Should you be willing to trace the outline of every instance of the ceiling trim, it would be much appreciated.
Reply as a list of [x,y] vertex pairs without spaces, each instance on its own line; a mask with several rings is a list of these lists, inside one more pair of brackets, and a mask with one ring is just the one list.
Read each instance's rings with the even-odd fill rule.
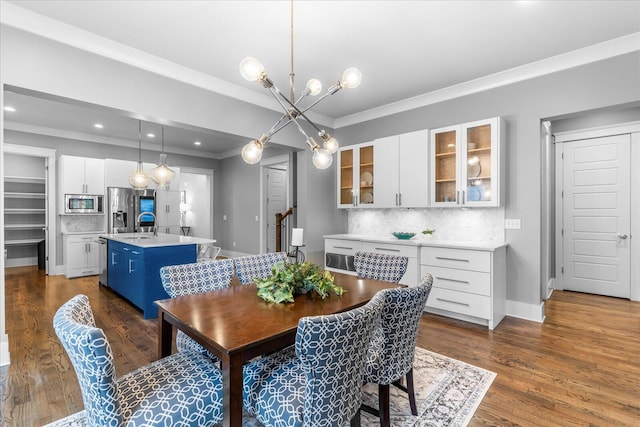
[[455,85],[354,114],[336,119],[336,129],[391,115],[456,98],[488,90],[583,65],[640,50],[640,32],[631,34],[535,62]]

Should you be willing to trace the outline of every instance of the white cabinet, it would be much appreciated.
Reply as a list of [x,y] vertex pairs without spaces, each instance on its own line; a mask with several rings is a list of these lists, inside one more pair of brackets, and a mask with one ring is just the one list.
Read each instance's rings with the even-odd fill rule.
[[504,122],[498,117],[437,129],[431,131],[431,206],[442,207],[492,207],[500,206],[504,184],[501,178],[504,162],[501,151],[504,132]]
[[505,316],[506,306],[506,246],[502,245],[492,250],[466,249],[446,247],[422,246],[420,260],[421,276],[427,273],[433,274],[433,286],[426,305],[426,311],[484,325],[493,330]]
[[409,286],[416,286],[418,283],[419,246],[396,243],[387,243],[363,241],[361,247],[360,251],[374,253],[408,257],[408,262],[406,272],[398,283]]
[[180,234],[180,192],[171,190],[156,190],[156,212],[158,231],[169,234]]
[[132,172],[135,170],[137,162],[133,161],[110,159],[105,159],[105,177],[106,187],[113,187],[130,188],[129,178]]
[[374,154],[377,160],[374,164],[374,174],[377,178],[374,194],[375,207],[427,207],[429,203],[428,191],[429,167],[428,146],[429,148],[428,129],[377,139],[374,144]]
[[345,147],[340,149],[337,156],[338,160],[337,177],[338,188],[337,195],[337,208],[362,207],[374,207],[374,189],[377,181],[374,175],[374,144],[371,142]]
[[99,245],[97,241],[100,233],[88,233],[86,234],[76,234],[70,235],[66,233],[63,237],[63,254],[65,265],[65,276],[69,278],[99,274]]
[[58,160],[58,167],[60,180],[59,184],[60,194],[91,194],[104,195],[105,191],[105,165],[103,159],[86,158],[80,157],[62,155]]

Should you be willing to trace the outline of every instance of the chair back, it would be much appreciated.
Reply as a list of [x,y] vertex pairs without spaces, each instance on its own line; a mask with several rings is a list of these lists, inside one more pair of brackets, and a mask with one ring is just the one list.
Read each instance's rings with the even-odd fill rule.
[[423,276],[420,285],[413,287],[406,287],[384,290],[378,293],[384,300],[379,323],[374,331],[365,365],[365,383],[390,384],[405,375],[412,369],[416,343],[418,326],[432,286],[432,275],[428,273]]
[[409,257],[386,254],[382,254],[366,252],[356,252],[354,259],[354,264],[358,277],[365,278],[376,279],[394,283],[398,283],[406,272]]
[[276,263],[287,260],[287,256],[285,252],[274,252],[264,254],[241,257],[234,259],[236,273],[241,283],[244,284],[253,283],[255,278],[265,278],[271,276],[271,269]]
[[215,260],[193,263],[168,266],[160,268],[160,276],[163,287],[167,293],[172,298],[185,295],[201,293],[220,289],[228,287],[233,277],[234,272],[232,259],[225,259],[221,260]]
[[379,318],[383,300],[377,294],[369,303],[364,306],[346,312],[325,316],[302,317],[298,325],[295,347],[297,356],[300,360],[307,379],[305,393],[303,414],[304,426],[332,426],[343,425],[351,420],[359,409],[362,401],[362,392],[364,361],[374,326]]
[[77,295],[60,307],[54,316],[53,323],[54,329],[69,357],[77,375],[87,416],[87,425],[93,426],[114,425],[122,425],[123,417],[116,380],[114,361],[111,348],[102,329],[96,327],[94,317],[90,306],[88,297],[84,295]]

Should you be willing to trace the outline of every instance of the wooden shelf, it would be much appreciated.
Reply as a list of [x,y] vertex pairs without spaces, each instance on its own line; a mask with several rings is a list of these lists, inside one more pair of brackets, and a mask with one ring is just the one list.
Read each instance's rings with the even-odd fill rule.
[[19,192],[4,192],[6,193],[4,195],[5,199],[11,198],[18,199],[44,199],[46,195],[45,193],[39,193]]
[[476,153],[489,152],[491,151],[491,147],[480,147],[478,148],[472,149],[468,149],[467,152],[470,153]]
[[18,183],[30,183],[45,184],[46,180],[46,178],[32,177],[10,176],[5,176],[4,178],[5,182]]
[[44,214],[46,213],[46,209],[22,209],[12,208],[8,208],[4,210],[5,215],[6,214],[14,215],[17,214]]
[[369,162],[367,163],[360,163],[360,167],[362,167],[373,166],[374,164],[373,162]]
[[36,244],[45,239],[41,238],[38,238],[40,239],[30,239],[10,240],[5,240],[5,246],[12,246],[27,245]]
[[436,183],[441,183],[454,182],[457,180],[454,178],[446,178],[444,179],[436,179]]
[[434,155],[437,157],[453,157],[457,154],[456,153],[454,150],[453,152],[449,152],[437,153]]
[[341,165],[341,169],[353,169],[353,165]]
[[5,224],[5,230],[17,230],[36,229],[41,229],[43,228],[47,225],[43,223],[41,224]]

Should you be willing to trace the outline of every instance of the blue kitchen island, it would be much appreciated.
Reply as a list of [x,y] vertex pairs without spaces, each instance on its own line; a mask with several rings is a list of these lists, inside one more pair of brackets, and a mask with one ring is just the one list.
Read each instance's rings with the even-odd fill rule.
[[107,286],[143,311],[144,319],[157,318],[157,306],[153,303],[157,300],[169,298],[162,286],[159,271],[162,266],[192,263],[197,261],[198,251],[198,245],[209,245],[215,243],[215,240],[184,236],[158,233],[157,237],[151,233],[122,233],[118,234],[106,234],[99,236],[108,240],[107,257]]

